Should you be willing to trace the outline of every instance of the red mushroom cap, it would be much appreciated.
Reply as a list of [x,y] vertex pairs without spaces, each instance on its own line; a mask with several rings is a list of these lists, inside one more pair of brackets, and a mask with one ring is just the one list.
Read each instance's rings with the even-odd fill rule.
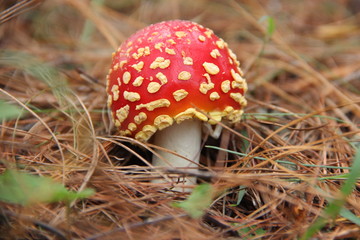
[[179,123],[187,119],[195,117],[201,120],[214,124],[224,118],[234,122],[239,121],[246,103],[244,95],[247,90],[247,85],[235,55],[223,40],[214,35],[213,31],[193,22],[178,20],[174,20],[151,25],[137,32],[124,42],[114,54],[111,68],[107,77],[108,104],[112,112],[112,116],[115,124],[120,130],[120,134],[132,136],[141,141],[147,141],[155,132],[171,125],[175,122]]

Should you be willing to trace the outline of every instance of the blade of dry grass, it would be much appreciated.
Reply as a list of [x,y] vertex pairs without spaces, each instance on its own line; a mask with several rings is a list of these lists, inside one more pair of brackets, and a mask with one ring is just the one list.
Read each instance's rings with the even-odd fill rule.
[[113,49],[117,49],[118,45],[119,47],[119,42],[121,42],[125,40],[125,38],[121,33],[102,17],[100,17],[97,13],[95,7],[82,0],[77,1],[67,0],[66,0],[67,4],[71,5],[75,8],[88,19],[92,21],[95,25],[97,27],[98,31],[102,33],[104,37],[105,37],[112,47]]

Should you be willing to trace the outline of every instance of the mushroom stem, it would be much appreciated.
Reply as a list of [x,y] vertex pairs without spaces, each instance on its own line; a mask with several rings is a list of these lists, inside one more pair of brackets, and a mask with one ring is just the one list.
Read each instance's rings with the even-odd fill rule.
[[[157,150],[155,151],[164,158],[162,160],[155,155],[153,155],[153,166],[160,168],[162,167],[167,168],[184,168],[188,168],[188,171],[197,171],[200,156],[201,144],[201,121],[194,119],[192,120],[186,120],[179,124],[174,124],[156,133],[154,137],[154,144],[158,146],[175,152],[184,158],[180,157],[168,152]],[[190,191],[186,186],[196,184],[196,177],[184,177],[186,178],[174,180],[175,186],[175,190],[180,191]],[[151,181],[158,183],[164,183],[163,179]],[[187,159],[192,161],[185,160]]]

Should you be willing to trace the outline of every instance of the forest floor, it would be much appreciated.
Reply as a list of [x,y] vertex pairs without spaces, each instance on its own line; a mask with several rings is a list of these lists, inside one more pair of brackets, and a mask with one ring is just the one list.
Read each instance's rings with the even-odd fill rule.
[[[256,239],[347,239],[356,239],[360,234],[360,152],[360,110],[360,2],[351,0],[312,0],[296,1],[274,0],[259,1],[247,0],[238,1],[202,0],[114,1],[104,0],[0,1],[0,164],[0,239]],[[151,171],[151,143],[138,143],[134,139],[119,136],[107,109],[105,86],[112,54],[126,38],[138,30],[150,24],[171,19],[191,20],[211,29],[227,42],[239,59],[249,87],[246,97],[248,102],[242,121],[224,129],[219,139],[204,135],[198,183],[211,193],[195,189],[191,198],[188,192],[165,191],[162,185],[150,182],[155,173]],[[196,218],[190,217],[192,211],[200,211],[203,216]],[[174,202],[186,202],[178,207]],[[8,177],[9,170],[16,178]],[[171,175],[183,173],[164,172]]]

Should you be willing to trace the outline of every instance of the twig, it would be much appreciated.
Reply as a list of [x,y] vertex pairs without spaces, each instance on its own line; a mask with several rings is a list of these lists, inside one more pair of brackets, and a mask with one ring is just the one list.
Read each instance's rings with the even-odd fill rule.
[[38,220],[33,219],[33,218],[15,213],[7,210],[1,209],[0,212],[0,214],[6,217],[19,218],[19,219],[27,221],[35,225],[35,226],[52,233],[56,235],[59,239],[64,240],[68,240],[68,239],[65,234],[60,230],[48,224]]

